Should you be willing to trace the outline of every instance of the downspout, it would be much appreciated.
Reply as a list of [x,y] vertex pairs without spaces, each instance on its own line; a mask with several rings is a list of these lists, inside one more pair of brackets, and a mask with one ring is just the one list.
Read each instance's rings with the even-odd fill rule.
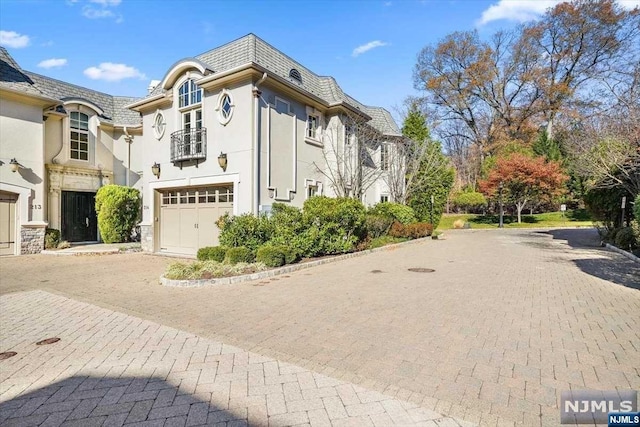
[[131,145],[133,138],[128,132],[126,126],[123,127],[125,136],[125,140],[128,146],[127,162],[126,181],[126,186],[129,187],[130,174],[131,152]]
[[254,113],[253,144],[253,198],[253,211],[256,216],[259,212],[260,194],[260,175],[261,173],[260,166],[260,100],[261,92],[258,87],[267,79],[267,73],[265,72],[261,78],[254,85],[252,92],[254,99]]

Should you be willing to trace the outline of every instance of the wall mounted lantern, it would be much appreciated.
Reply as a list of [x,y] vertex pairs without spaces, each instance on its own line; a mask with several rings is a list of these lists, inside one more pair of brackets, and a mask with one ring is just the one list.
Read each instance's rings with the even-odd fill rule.
[[227,166],[227,154],[221,152],[219,156],[218,157],[218,163],[224,172],[226,172]]
[[10,161],[10,167],[12,172],[16,172],[20,169],[24,167],[24,166],[19,163],[15,158],[12,158]]
[[156,162],[155,161],[151,169],[153,175],[158,179],[160,178],[161,169],[160,164],[159,164]]

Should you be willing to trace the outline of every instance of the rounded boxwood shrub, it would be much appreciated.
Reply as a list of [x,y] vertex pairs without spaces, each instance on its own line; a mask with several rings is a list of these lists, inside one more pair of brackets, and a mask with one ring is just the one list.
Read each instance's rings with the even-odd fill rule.
[[219,262],[223,262],[226,256],[227,248],[220,246],[216,246],[212,247],[204,247],[199,249],[197,253],[197,259],[201,261],[210,260]]
[[273,227],[269,219],[265,215],[257,216],[248,213],[236,216],[230,216],[226,214],[220,218],[217,222],[220,232],[219,240],[222,245],[230,248],[242,246],[249,248],[251,251],[255,251],[266,242],[270,240],[273,232]]
[[637,242],[632,227],[625,227],[618,229],[617,233],[615,233],[614,244],[618,247],[622,249],[628,250],[637,248]]
[[389,231],[394,221],[393,218],[381,215],[374,214],[368,213],[365,220],[365,225],[367,232],[367,236],[372,239],[388,234]]
[[56,229],[48,228],[47,229],[46,227],[44,245],[45,243],[45,249],[53,249],[57,248],[57,247],[60,242],[60,231]]
[[254,256],[252,251],[248,248],[243,246],[234,247],[227,249],[225,257],[224,262],[229,264],[246,263],[250,263],[254,262]]
[[130,240],[132,232],[139,218],[140,206],[140,195],[139,190],[130,187],[115,185],[107,185],[100,188],[95,197],[95,207],[98,217],[98,226],[102,240],[106,243],[115,243],[126,242]]
[[416,221],[416,217],[413,209],[409,206],[391,202],[381,202],[372,207],[369,211],[370,214],[382,216],[386,217],[403,224],[408,224]]
[[282,266],[286,263],[285,256],[282,250],[278,247],[269,245],[266,245],[259,248],[256,255],[256,261],[264,264],[269,267],[278,267]]

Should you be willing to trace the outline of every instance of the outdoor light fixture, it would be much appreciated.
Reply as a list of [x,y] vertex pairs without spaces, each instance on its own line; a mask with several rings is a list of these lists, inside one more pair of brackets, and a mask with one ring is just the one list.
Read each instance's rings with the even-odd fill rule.
[[12,172],[16,172],[21,168],[23,168],[23,165],[22,165],[14,158],[13,157],[10,161],[10,167]]
[[159,180],[160,176],[161,168],[160,166],[161,165],[156,162],[155,161],[151,169],[153,175],[157,177]]
[[221,152],[219,156],[218,157],[218,163],[224,172],[226,172],[227,166],[227,154],[222,152]]

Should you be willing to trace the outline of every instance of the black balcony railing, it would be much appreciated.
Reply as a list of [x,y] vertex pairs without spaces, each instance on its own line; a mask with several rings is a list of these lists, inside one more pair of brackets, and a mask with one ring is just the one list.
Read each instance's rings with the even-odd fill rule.
[[202,160],[206,159],[206,128],[182,130],[171,133],[171,162],[178,162],[194,160]]

